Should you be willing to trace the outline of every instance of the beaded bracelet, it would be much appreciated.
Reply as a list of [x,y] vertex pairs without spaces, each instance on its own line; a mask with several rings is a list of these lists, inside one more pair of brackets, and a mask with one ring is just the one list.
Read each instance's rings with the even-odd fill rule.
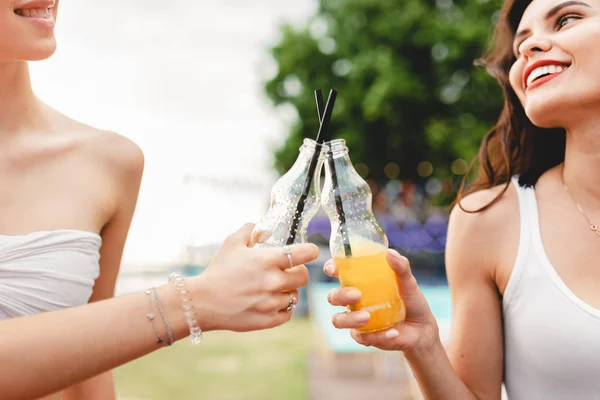
[[169,278],[169,283],[174,283],[175,286],[179,294],[181,303],[185,313],[190,332],[190,339],[193,344],[200,344],[203,338],[202,331],[197,321],[195,309],[191,301],[191,297],[186,285],[185,280],[182,276],[176,273],[172,273]]

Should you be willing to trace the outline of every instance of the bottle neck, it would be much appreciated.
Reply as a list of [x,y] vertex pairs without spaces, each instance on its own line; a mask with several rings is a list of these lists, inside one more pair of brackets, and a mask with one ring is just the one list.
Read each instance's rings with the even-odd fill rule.
[[304,162],[312,159],[316,151],[319,153],[319,161],[325,161],[327,153],[329,149],[328,145],[318,143],[314,140],[306,138],[303,142],[299,149],[300,153],[300,157]]
[[344,139],[336,139],[327,143],[330,149],[329,153],[331,157],[335,159],[343,157],[349,159],[349,151],[347,147]]
[[341,139],[337,139],[331,141],[327,143],[329,147],[328,158],[328,163],[330,169],[335,167],[338,170],[337,173],[340,174],[344,173],[354,175],[352,174],[357,174],[355,170],[349,155],[349,151],[347,146],[345,140]]

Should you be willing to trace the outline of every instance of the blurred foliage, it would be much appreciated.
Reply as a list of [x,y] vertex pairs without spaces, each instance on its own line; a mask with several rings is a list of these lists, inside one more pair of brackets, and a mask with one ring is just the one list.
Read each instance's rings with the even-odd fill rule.
[[498,85],[482,68],[473,66],[474,61],[484,54],[501,1],[492,0],[319,0],[318,11],[302,27],[282,25],[280,41],[270,49],[278,68],[276,76],[265,84],[266,93],[276,106],[289,104],[296,110],[297,118],[285,143],[276,153],[275,165],[280,173],[285,172],[295,160],[303,137],[315,138],[318,126],[313,90],[320,87],[326,100],[330,87],[339,90],[331,124],[332,137],[346,139],[354,165],[362,163],[368,167],[368,177],[381,182],[398,173],[397,166],[385,168],[389,162],[399,165],[399,179],[419,180],[420,174],[446,178],[459,175],[465,162],[453,163],[458,159],[469,161],[476,153],[482,137],[497,119],[502,105],[502,95]]

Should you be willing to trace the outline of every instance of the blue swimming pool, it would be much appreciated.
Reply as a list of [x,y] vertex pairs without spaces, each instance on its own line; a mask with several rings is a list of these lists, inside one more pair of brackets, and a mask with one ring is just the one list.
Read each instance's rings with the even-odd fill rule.
[[435,286],[420,286],[420,288],[427,300],[433,313],[438,320],[449,320],[451,317],[451,300],[450,291],[447,285],[437,285]]
[[[331,321],[333,314],[344,311],[344,307],[335,307],[330,305],[327,300],[327,294],[331,289],[339,287],[339,283],[321,283],[311,284],[308,289],[308,297],[310,313],[316,324],[321,331],[324,339],[330,349],[335,352],[345,353],[356,352],[368,352],[375,351],[375,348],[365,347],[357,344],[350,336],[347,330],[343,330],[337,329],[333,326]],[[451,314],[451,303],[450,292],[447,285],[422,285],[420,287],[427,300],[438,323],[440,330],[440,334],[444,342],[448,338]]]

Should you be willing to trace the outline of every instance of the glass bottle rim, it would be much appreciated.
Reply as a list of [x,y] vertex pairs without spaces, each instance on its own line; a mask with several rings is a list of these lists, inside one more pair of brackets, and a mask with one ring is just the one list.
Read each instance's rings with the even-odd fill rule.
[[330,148],[328,144],[327,143],[319,144],[316,140],[308,138],[304,138],[303,143],[300,147],[299,149],[301,152],[305,150],[312,152],[316,151],[319,146],[320,148],[321,154],[322,156],[326,154],[329,150]]
[[346,145],[346,141],[343,139],[335,139],[325,143],[329,146],[331,156],[334,158],[337,158],[345,156],[349,153],[349,151]]

